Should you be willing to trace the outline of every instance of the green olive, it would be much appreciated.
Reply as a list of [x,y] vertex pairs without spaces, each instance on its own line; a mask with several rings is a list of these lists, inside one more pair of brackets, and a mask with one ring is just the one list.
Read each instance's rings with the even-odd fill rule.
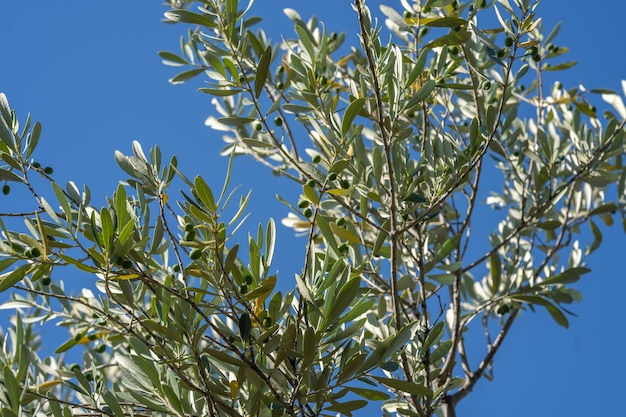
[[244,280],[245,284],[250,285],[253,283],[253,277],[250,275],[246,275],[244,278]]
[[310,207],[307,207],[303,212],[304,216],[308,218],[310,218],[313,214],[313,212]]
[[239,287],[239,292],[243,295],[247,293],[248,291],[248,285],[246,284],[241,284]]
[[263,318],[262,323],[265,328],[268,328],[272,326],[273,325],[273,321],[271,317],[269,316],[267,316]]
[[196,232],[193,230],[185,232],[184,239],[186,241],[194,241],[196,236]]
[[297,205],[298,205],[298,207],[303,209],[308,207],[310,203],[306,200],[300,200]]
[[315,155],[313,158],[313,162],[316,163],[322,162],[321,161],[321,156],[319,155]]
[[190,251],[189,256],[192,260],[196,260],[200,258],[202,254],[202,250],[198,248],[195,248]]
[[96,352],[101,353],[105,352],[107,347],[106,344],[98,344],[94,349]]
[[46,286],[50,285],[51,281],[51,277],[46,275],[47,276],[43,276],[41,280],[42,285]]
[[8,195],[10,193],[11,189],[11,187],[7,184],[5,184],[2,188],[2,192],[4,195]]
[[184,230],[187,232],[193,231],[194,229],[194,225],[190,223],[186,223],[184,226]]
[[261,123],[257,122],[254,127],[256,131],[260,132],[261,131],[263,130],[263,127]]
[[281,125],[282,127],[283,122],[282,118],[281,118],[277,116],[278,117],[275,117],[274,121],[275,125],[280,127]]
[[53,168],[48,166],[44,168],[44,170],[45,174],[50,175],[53,173]]

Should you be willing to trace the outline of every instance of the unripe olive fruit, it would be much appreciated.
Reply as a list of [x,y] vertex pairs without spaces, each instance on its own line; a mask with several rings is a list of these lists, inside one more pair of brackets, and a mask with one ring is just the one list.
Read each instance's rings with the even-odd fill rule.
[[281,90],[284,89],[284,83],[282,82],[278,82],[276,85],[277,89]]
[[48,166],[44,168],[44,172],[49,175],[51,175],[53,172],[53,168]]
[[532,56],[532,60],[536,62],[540,61],[541,60],[541,56],[539,54],[535,54]]
[[328,180],[331,181],[335,181],[337,177],[337,174],[333,173],[330,173],[328,176]]
[[11,189],[9,185],[7,184],[5,184],[2,188],[2,192],[4,195],[8,195],[9,194]]
[[245,284],[250,285],[253,283],[253,277],[250,275],[246,275],[244,278],[244,280]]
[[319,163],[321,160],[321,156],[319,155],[315,155],[313,158],[313,162],[315,163]]
[[196,236],[196,232],[193,230],[185,232],[184,239],[186,241],[194,241]]
[[248,285],[246,284],[241,284],[239,287],[239,291],[242,295],[247,293],[248,291]]
[[346,189],[347,189],[351,186],[350,185],[349,181],[342,179],[341,181],[340,179],[340,184],[341,188]]
[[298,205],[298,207],[303,209],[308,207],[310,203],[306,200],[300,200],[297,205]]
[[342,226],[344,225],[346,221],[345,218],[341,217],[342,218],[337,219],[336,223],[338,226]]
[[36,168],[40,168],[41,166],[41,164],[40,163],[35,161],[35,162],[32,163],[32,167]]
[[312,216],[313,213],[310,207],[306,208],[303,212],[304,216],[308,218]]
[[197,248],[195,248],[190,251],[189,256],[192,260],[196,260],[200,258],[202,254],[202,253],[201,249]]
[[314,188],[316,185],[315,181],[312,179],[310,179],[306,181],[306,185],[307,185],[312,188]]
[[80,370],[80,365],[78,363],[74,363],[69,366],[69,369],[73,371],[76,370]]
[[172,268],[173,271],[177,273],[181,271],[180,265],[178,264],[174,264]]
[[30,257],[36,258],[40,256],[41,254],[40,250],[36,247],[33,247],[29,249]]
[[502,49],[501,49],[496,52],[496,56],[499,58],[503,58],[505,55],[506,54],[504,50]]
[[86,374],[85,375],[85,379],[86,377],[87,381],[93,381],[94,379],[94,377],[92,373],[90,372]]
[[106,350],[106,345],[104,344],[98,344],[94,349],[96,352],[101,353],[105,352]]
[[132,263],[131,260],[127,259],[125,259],[122,264],[122,268],[126,269],[130,269],[132,267]]
[[189,223],[186,223],[184,226],[184,230],[187,232],[193,231],[194,229],[194,228],[193,224]]
[[88,340],[92,341],[97,339],[97,335],[95,334],[90,334],[87,336]]
[[47,276],[43,276],[41,280],[42,285],[46,286],[50,285],[51,281],[51,277],[46,275]]
[[483,91],[484,90],[489,90],[492,86],[492,85],[491,81],[487,80],[484,80],[482,84]]
[[319,80],[320,84],[323,86],[327,85],[328,83],[328,79],[326,77],[322,76],[321,76]]
[[505,40],[505,46],[510,47],[514,44],[514,39],[510,37],[506,37]]
[[279,74],[283,73],[285,70],[284,66],[280,65],[282,66],[279,66],[277,70]]
[[81,332],[79,332],[75,334],[73,338],[75,342],[76,341],[77,342],[83,338],[84,334]]
[[278,117],[275,117],[274,121],[275,125],[280,127],[281,125],[282,127],[283,122],[282,118],[281,118],[277,116]]
[[260,131],[259,132],[263,130],[263,127],[261,123],[257,122],[254,127],[256,131]]
[[273,321],[271,317],[267,316],[263,318],[262,323],[265,328],[268,328],[272,326],[273,325]]
[[537,46],[531,46],[528,50],[528,51],[530,55],[534,55],[538,54],[539,51]]

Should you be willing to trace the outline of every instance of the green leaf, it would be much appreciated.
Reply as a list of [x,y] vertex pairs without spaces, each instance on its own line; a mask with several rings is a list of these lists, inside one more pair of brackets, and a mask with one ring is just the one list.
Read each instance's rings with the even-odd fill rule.
[[478,27],[471,23],[471,27],[480,42],[481,42],[486,46],[494,51],[501,49],[496,45],[481,30]]
[[194,188],[200,200],[209,211],[213,213],[216,209],[214,197],[212,192],[210,188],[203,179],[203,178],[197,175],[194,179]]
[[117,417],[122,417],[126,416],[126,415],[121,408],[116,396],[110,391],[107,390],[103,395],[103,397],[106,403],[111,409],[115,415]]
[[556,71],[568,69],[574,67],[578,63],[574,61],[570,61],[572,62],[567,62],[555,65],[545,65],[543,68],[544,71]]
[[405,85],[405,88],[409,89],[416,79],[417,79],[424,69],[426,61],[428,54],[428,49],[424,48],[420,53],[418,57],[411,73]]
[[542,287],[561,284],[569,284],[577,282],[580,278],[580,276],[587,273],[591,271],[589,268],[583,267],[575,267],[556,275],[546,279],[536,285],[536,287]]
[[165,17],[170,20],[176,22],[188,23],[193,24],[214,28],[216,27],[216,24],[212,22],[209,18],[203,15],[199,14],[186,10],[182,10],[170,10],[164,13]]
[[184,83],[185,82],[206,71],[202,68],[197,68],[191,70],[185,71],[178,74],[174,77],[170,79],[169,80],[170,83],[175,85]]
[[491,253],[490,260],[491,286],[491,290],[492,294],[497,294],[498,290],[500,286],[501,278],[501,260],[499,254],[495,250]]
[[203,93],[208,94],[215,96],[230,96],[235,95],[240,93],[245,90],[239,89],[219,89],[203,88],[199,88],[198,91]]
[[567,319],[561,310],[549,301],[543,297],[535,295],[530,295],[516,294],[510,297],[513,300],[530,304],[540,305],[544,307],[552,317],[556,323],[568,329],[569,324]]
[[351,279],[343,285],[336,295],[333,300],[326,300],[326,302],[333,303],[324,321],[325,325],[322,327],[326,327],[334,322],[339,316],[354,300],[359,292],[360,278],[359,276]]
[[30,265],[23,265],[10,272],[0,275],[0,293],[10,288],[17,283],[23,279],[26,274],[26,272]]
[[431,79],[425,82],[422,86],[411,98],[406,104],[407,108],[413,107],[420,103],[430,96],[436,85],[435,81]]
[[390,396],[388,393],[375,390],[371,389],[352,387],[345,387],[350,391],[366,399],[373,401],[384,401],[390,398]]
[[170,65],[187,65],[188,63],[186,60],[173,53],[166,51],[159,51],[158,54],[164,61],[165,64]]
[[5,181],[22,182],[22,178],[19,176],[10,171],[0,169],[0,181]]
[[455,235],[455,236],[448,238],[441,246],[437,251],[434,258],[430,261],[424,266],[424,273],[426,273],[433,269],[436,265],[438,263],[450,254],[454,249],[458,247],[461,239],[461,235]]
[[247,125],[257,120],[252,118],[236,117],[224,117],[222,118],[218,118],[217,120],[218,122],[228,126],[240,126]]
[[269,69],[272,57],[272,50],[270,44],[265,50],[261,56],[257,69],[254,81],[254,85],[255,97],[258,98],[263,88],[269,72]]
[[362,97],[361,98],[357,98],[352,101],[349,105],[344,114],[342,122],[342,136],[345,137],[353,122],[356,117],[362,109],[365,103],[366,99]]
[[348,159],[341,159],[333,163],[328,172],[331,173],[340,174],[343,170],[349,166],[350,166],[350,160]]
[[332,406],[326,407],[327,410],[340,413],[350,417],[352,416],[352,411],[360,409],[368,405],[368,401],[364,400],[354,400],[341,403],[336,402],[332,400],[331,401]]
[[407,393],[411,395],[415,395],[419,397],[432,395],[432,391],[428,388],[424,386],[415,383],[402,380],[395,379],[377,376],[371,376],[376,380],[381,383],[391,388]]

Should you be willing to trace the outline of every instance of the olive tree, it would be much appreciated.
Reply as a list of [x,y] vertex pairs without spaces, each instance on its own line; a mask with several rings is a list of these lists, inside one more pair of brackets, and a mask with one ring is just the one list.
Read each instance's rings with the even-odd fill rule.
[[[4,307],[16,310],[1,346],[0,415],[4,416],[282,416],[352,415],[372,401],[380,401],[383,415],[454,417],[456,406],[482,378],[489,377],[493,360],[522,311],[544,308],[558,325],[568,327],[567,306],[581,297],[570,285],[590,271],[584,258],[601,245],[599,222],[625,221],[624,127],[626,111],[618,94],[610,90],[586,91],[582,86],[546,85],[542,80],[574,65],[562,58],[568,50],[553,43],[558,30],[546,34],[530,0],[402,0],[396,8],[380,6],[384,20],[374,19],[364,0],[354,0],[352,17],[359,23],[358,43],[345,46],[346,34],[330,31],[314,17],[304,18],[292,9],[285,10],[295,29],[277,42],[269,41],[252,6],[234,0],[172,1],[165,20],[189,27],[179,52],[160,52],[164,63],[184,69],[170,80],[176,84],[200,77],[215,109],[207,124],[224,136],[224,156],[249,158],[299,185],[302,194],[277,196],[286,206],[282,222],[301,236],[305,251],[296,277],[280,275],[272,265],[277,246],[275,220],[254,228],[244,222],[248,197],[229,185],[230,167],[222,188],[214,191],[202,177],[183,172],[175,156],[164,157],[157,146],[147,152],[135,141],[130,154],[119,151],[114,156],[126,177],[101,208],[91,203],[90,188],[56,183],[51,170],[35,162],[42,127],[27,117],[22,127],[4,95],[0,95],[0,177],[5,195],[20,187],[31,197],[30,210],[0,213],[0,290],[11,293]],[[44,350],[43,328],[58,324],[68,331],[66,343]],[[468,355],[466,331],[484,328],[484,353],[479,358]],[[65,289],[66,274],[87,274],[90,283],[77,293]],[[498,223],[488,234],[472,228],[487,215]],[[594,93],[610,104],[600,118],[591,100]],[[232,237],[238,229],[249,230],[247,242]],[[33,177],[43,177],[50,187],[33,182]],[[71,356],[82,355],[81,363],[70,363]],[[481,24],[495,16],[496,27]],[[589,240],[578,236],[590,229]]]

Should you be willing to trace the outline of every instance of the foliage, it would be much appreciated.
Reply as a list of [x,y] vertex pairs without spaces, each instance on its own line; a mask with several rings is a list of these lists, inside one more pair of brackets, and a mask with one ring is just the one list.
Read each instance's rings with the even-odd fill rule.
[[[261,21],[235,0],[173,1],[166,21],[190,25],[188,36],[181,41],[181,53],[160,52],[165,64],[186,67],[170,81],[179,84],[202,75],[219,117],[209,117],[209,125],[224,133],[224,155],[250,157],[302,186],[301,196],[280,196],[291,212],[282,222],[306,237],[306,253],[294,282],[273,270],[276,227],[273,220],[251,232],[245,249],[231,237],[244,221],[248,195],[238,197],[229,185],[230,168],[218,194],[200,176],[190,179],[179,169],[175,156],[165,163],[157,146],[146,155],[135,141],[131,156],[116,152],[118,164],[128,176],[100,209],[92,204],[88,187],[56,183],[51,170],[33,161],[42,127],[28,118],[22,129],[5,96],[0,94],[0,177],[7,195],[13,186],[24,187],[33,199],[31,211],[1,213],[0,290],[12,292],[4,307],[17,310],[0,354],[3,374],[0,399],[1,416],[136,415],[294,416],[351,415],[372,400],[381,400],[384,415],[453,416],[455,407],[489,371],[493,359],[522,310],[544,307],[558,324],[568,327],[566,305],[581,298],[570,286],[589,270],[583,259],[602,244],[597,221],[625,220],[624,122],[626,111],[618,94],[608,90],[597,91],[611,106],[603,124],[583,87],[543,86],[548,72],[569,69],[574,63],[561,60],[567,49],[553,44],[558,28],[544,36],[535,3],[526,0],[472,1],[434,0],[403,2],[401,11],[382,5],[386,28],[379,26],[362,0],[352,5],[360,28],[360,45],[344,46],[345,34],[330,33],[313,17],[306,21],[293,9],[284,10],[294,25],[295,38],[272,43],[256,25]],[[40,328],[49,323],[67,328],[68,339],[52,353],[44,352]],[[483,326],[487,345],[483,358],[468,358],[464,331]],[[97,279],[96,285],[72,295],[61,279],[73,270]],[[585,246],[576,237],[588,223],[594,239]],[[487,13],[495,13],[500,26],[491,29],[480,24]],[[481,232],[487,215],[500,221],[490,233]],[[50,190],[35,188],[33,174],[50,182]],[[70,352],[83,352],[82,364],[69,364]],[[185,187],[178,201],[172,202],[175,186]]]

